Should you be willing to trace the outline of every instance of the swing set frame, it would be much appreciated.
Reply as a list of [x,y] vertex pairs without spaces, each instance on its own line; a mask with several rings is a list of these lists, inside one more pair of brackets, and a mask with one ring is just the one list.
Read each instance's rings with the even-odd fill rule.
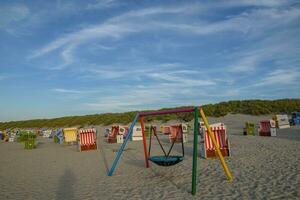
[[192,195],[196,195],[196,188],[197,168],[198,146],[199,123],[198,119],[199,113],[207,129],[218,157],[228,180],[231,181],[233,179],[231,174],[222,155],[213,133],[212,132],[206,117],[203,111],[202,107],[191,107],[189,108],[184,108],[158,111],[137,113],[134,118],[133,122],[132,122],[127,135],[114,160],[110,170],[108,172],[107,176],[112,176],[115,170],[119,160],[125,148],[128,141],[132,134],[134,126],[139,119],[139,123],[140,122],[142,130],[143,142],[145,162],[145,167],[148,168],[150,167],[149,161],[149,157],[147,149],[147,145],[145,132],[144,117],[151,116],[165,115],[169,114],[180,113],[189,113],[194,112],[194,127],[193,150],[193,154],[192,177]]

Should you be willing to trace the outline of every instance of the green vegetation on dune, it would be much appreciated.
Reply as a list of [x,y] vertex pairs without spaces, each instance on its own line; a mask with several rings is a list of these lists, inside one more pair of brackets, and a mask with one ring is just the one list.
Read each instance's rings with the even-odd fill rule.
[[[247,100],[237,101],[219,102],[221,103],[203,105],[203,109],[207,116],[211,116],[216,117],[224,116],[229,113],[234,113],[256,115],[271,114],[280,113],[290,113],[294,111],[300,111],[300,99],[281,99],[277,100]],[[39,119],[22,121],[2,122],[0,124],[0,130],[11,128],[30,128],[35,127],[39,128],[46,127],[67,127],[74,126],[97,125],[109,125],[115,123],[120,123],[127,124],[131,122],[134,116],[137,111],[131,111],[133,112],[117,113],[111,113],[99,114],[80,116],[75,116],[65,117],[50,119]],[[145,120],[148,122],[154,120],[160,120],[164,122],[170,120],[174,119],[178,119],[184,121],[189,121],[193,119],[193,115],[189,113],[181,113],[177,114],[153,117],[147,117]]]

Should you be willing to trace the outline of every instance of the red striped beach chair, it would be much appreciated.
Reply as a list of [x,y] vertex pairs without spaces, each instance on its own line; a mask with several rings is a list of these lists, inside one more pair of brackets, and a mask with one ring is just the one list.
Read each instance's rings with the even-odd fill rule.
[[[210,126],[211,129],[216,141],[219,148],[223,156],[230,156],[230,146],[226,132],[226,126],[221,123],[217,123],[219,124],[214,124]],[[200,156],[204,158],[216,157],[217,155],[212,141],[208,132],[206,128],[202,126],[200,130],[200,136],[199,140],[200,144]]]
[[97,134],[96,129],[81,129],[79,132],[79,147],[80,151],[92,150],[97,149]]
[[259,128],[258,133],[259,131],[259,136],[276,136],[276,124],[274,120],[263,120],[259,122]]

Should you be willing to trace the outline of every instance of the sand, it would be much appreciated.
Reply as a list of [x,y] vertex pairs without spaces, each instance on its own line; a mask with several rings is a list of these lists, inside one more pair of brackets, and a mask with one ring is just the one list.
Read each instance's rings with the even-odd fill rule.
[[[99,136],[99,149],[95,151],[78,152],[77,146],[68,146],[55,144],[52,139],[39,137],[37,149],[31,150],[24,150],[23,144],[17,143],[0,143],[0,199],[201,199],[300,199],[300,126],[278,130],[278,137],[242,136],[242,129],[246,120],[255,121],[271,118],[269,116],[227,115],[221,118],[209,118],[210,122],[222,121],[227,125],[229,138],[231,145],[232,156],[225,158],[234,178],[233,182],[228,182],[220,164],[217,159],[198,159],[197,195],[194,197],[190,194],[191,190],[192,146],[192,134],[186,146],[186,159],[177,165],[170,167],[161,167],[151,164],[151,168],[145,169],[144,164],[143,149],[142,142],[130,142],[122,156],[114,176],[110,177],[105,176],[121,144],[106,144],[103,136]],[[159,154],[159,147],[154,144],[153,153]],[[176,146],[173,153],[180,153],[180,146]],[[103,126],[100,133],[103,134]]]

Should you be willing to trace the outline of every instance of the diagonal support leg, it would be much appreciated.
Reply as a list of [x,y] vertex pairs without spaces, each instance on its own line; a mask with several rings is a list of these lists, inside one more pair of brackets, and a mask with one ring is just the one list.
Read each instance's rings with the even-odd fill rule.
[[122,154],[125,147],[128,141],[132,134],[133,130],[134,127],[139,117],[139,114],[136,114],[132,123],[130,127],[127,135],[125,139],[125,140],[122,145],[118,151],[117,155],[114,160],[112,166],[107,175],[110,176],[112,176],[117,165],[121,155]]
[[203,108],[200,108],[200,112],[201,118],[202,118],[208,132],[213,143],[213,145],[216,151],[220,161],[223,167],[225,173],[229,181],[232,181],[233,178],[227,166],[223,156],[222,155],[220,150],[213,133],[212,132],[209,125],[205,115],[202,109]]

